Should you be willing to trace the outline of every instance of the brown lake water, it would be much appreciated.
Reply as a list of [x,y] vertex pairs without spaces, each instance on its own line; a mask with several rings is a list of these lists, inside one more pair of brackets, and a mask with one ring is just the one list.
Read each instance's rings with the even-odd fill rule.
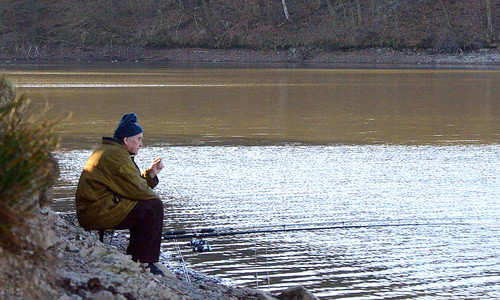
[[[143,169],[155,157],[162,157],[166,166],[156,190],[165,202],[165,229],[223,228],[330,222],[361,226],[326,230],[271,233],[209,238],[213,252],[196,253],[179,241],[186,263],[195,270],[238,284],[275,292],[300,283],[322,298],[388,299],[393,298],[448,299],[491,299],[500,297],[500,69],[381,69],[260,66],[200,65],[165,65],[161,66],[94,64],[82,65],[54,64],[50,65],[1,65],[2,71],[30,96],[36,107],[48,118],[72,116],[61,120],[58,132],[62,137],[62,148],[57,154],[61,165],[61,178],[57,186],[54,207],[57,211],[74,211],[73,197],[82,167],[102,136],[110,136],[123,113],[136,112],[145,131],[145,145],[136,160]],[[175,243],[167,241],[162,245],[165,256],[175,253]],[[408,226],[366,227],[391,224]]]

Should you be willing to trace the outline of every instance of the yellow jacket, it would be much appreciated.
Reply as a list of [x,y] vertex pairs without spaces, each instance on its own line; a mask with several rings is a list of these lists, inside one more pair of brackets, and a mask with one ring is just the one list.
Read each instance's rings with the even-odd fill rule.
[[80,178],[76,194],[76,212],[80,224],[85,230],[110,229],[121,223],[139,201],[155,199],[160,199],[152,189],[158,184],[158,177],[151,178],[146,170],[142,174],[126,149],[114,140],[110,138],[103,138],[102,144],[91,156],[86,163]]

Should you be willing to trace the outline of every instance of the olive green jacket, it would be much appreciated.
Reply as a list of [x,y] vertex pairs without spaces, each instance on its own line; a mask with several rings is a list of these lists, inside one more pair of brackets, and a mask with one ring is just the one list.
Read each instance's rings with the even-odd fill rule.
[[158,177],[150,178],[148,169],[141,174],[139,169],[132,159],[125,147],[110,138],[103,138],[102,144],[91,156],[86,163],[80,177],[76,194],[76,210],[79,223],[85,230],[108,229],[115,227],[121,223],[139,201],[155,199],[160,199],[152,189],[158,184]]

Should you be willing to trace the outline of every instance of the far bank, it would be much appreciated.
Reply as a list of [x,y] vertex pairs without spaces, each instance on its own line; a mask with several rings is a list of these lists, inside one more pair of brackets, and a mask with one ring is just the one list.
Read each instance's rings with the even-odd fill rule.
[[500,48],[489,48],[467,51],[459,51],[455,53],[443,53],[427,50],[397,50],[386,48],[352,49],[341,51],[330,51],[310,50],[304,47],[292,48],[285,50],[258,50],[238,48],[230,49],[190,48],[152,49],[129,47],[113,48],[84,49],[78,48],[60,48],[47,50],[32,58],[25,56],[4,53],[0,54],[0,59],[6,63],[13,64],[27,62],[44,62],[48,63],[54,61],[83,62],[112,62],[163,63],[167,62],[180,63],[246,63],[289,64],[306,65],[310,64],[331,65],[364,65],[368,67],[380,65],[426,65],[430,66],[439,65],[477,65],[500,66]]

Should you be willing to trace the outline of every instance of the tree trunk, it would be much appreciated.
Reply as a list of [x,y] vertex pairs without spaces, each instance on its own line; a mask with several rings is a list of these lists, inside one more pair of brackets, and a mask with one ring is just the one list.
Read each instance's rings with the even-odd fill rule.
[[271,24],[271,14],[270,3],[269,1],[271,0],[266,0],[267,16],[268,23]]
[[325,0],[328,8],[329,14],[330,16],[334,16],[335,12],[334,13],[334,8],[331,2],[331,0]]
[[375,1],[373,0],[371,0],[369,1],[370,5],[370,14],[373,15],[375,14]]
[[445,17],[447,25],[447,26],[450,30],[453,29],[451,21],[449,17],[448,12],[442,0],[439,0],[439,2],[444,12]]
[[282,4],[284,13],[286,18],[289,22],[293,22],[292,21],[288,13],[287,5],[286,4],[286,0],[282,0]]
[[494,37],[493,21],[492,17],[491,0],[486,0],[487,12],[487,20],[489,37],[492,38]]
[[358,27],[361,28],[362,28],[362,23],[363,25],[362,18],[362,11],[361,7],[360,0],[356,0],[357,17],[358,23]]
[[207,21],[207,23],[211,23],[211,17],[209,11],[208,2],[207,4],[206,0],[202,0],[202,4],[203,4],[204,11]]

